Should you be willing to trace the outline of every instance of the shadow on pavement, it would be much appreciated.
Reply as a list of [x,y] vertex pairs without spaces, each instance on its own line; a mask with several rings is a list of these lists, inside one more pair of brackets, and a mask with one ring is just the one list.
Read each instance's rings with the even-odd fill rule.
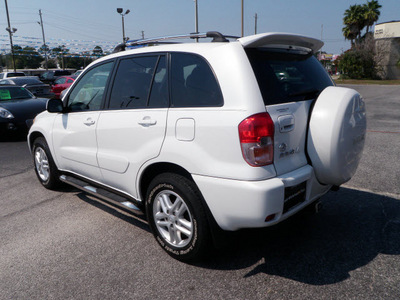
[[1,133],[0,136],[0,142],[17,142],[26,141],[27,139],[27,135],[26,133],[20,134],[22,133]]
[[343,188],[337,193],[330,192],[322,199],[323,209],[319,214],[309,215],[302,213],[274,227],[254,230],[244,230],[233,234],[227,246],[217,252],[215,256],[209,257],[207,261],[196,265],[200,267],[212,269],[231,270],[246,268],[262,260],[262,262],[244,276],[248,277],[261,273],[278,276],[309,284],[318,285],[330,284],[342,281],[351,276],[348,273],[371,262],[379,254],[400,255],[400,200],[371,193]]

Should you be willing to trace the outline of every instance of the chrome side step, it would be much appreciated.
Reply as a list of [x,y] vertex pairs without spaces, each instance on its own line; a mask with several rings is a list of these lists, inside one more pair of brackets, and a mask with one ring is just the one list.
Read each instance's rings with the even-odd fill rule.
[[124,209],[139,215],[143,215],[141,209],[136,206],[133,202],[129,201],[129,199],[116,194],[101,188],[90,185],[89,183],[75,177],[67,175],[61,175],[59,179],[63,182],[73,186],[81,190],[98,198],[107,202],[118,206]]

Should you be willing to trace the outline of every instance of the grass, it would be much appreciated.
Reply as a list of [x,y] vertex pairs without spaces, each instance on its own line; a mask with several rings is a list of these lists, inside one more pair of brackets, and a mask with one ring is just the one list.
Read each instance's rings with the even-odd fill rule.
[[336,79],[334,80],[336,84],[341,84],[368,85],[400,85],[400,80],[364,80],[346,79]]

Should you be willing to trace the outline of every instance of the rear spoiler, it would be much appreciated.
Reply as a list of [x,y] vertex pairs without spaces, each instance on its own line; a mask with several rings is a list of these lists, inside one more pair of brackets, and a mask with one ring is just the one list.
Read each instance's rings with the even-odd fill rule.
[[262,34],[254,35],[246,37],[240,38],[238,40],[243,46],[245,48],[254,48],[272,45],[279,45],[298,46],[310,49],[315,53],[325,44],[320,40],[300,35],[283,33],[264,33]]

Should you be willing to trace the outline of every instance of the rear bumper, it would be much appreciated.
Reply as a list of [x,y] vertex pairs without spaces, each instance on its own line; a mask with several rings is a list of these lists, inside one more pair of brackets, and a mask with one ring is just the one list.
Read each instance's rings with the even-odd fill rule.
[[[329,191],[331,186],[324,186],[318,183],[315,177],[312,166],[307,165],[303,167],[279,177],[260,181],[243,181],[193,175],[192,176],[202,193],[207,204],[217,223],[222,229],[231,231],[243,228],[257,228],[270,226],[276,224],[293,215]],[[285,188],[287,193],[289,187],[298,187],[305,187],[304,196],[301,201],[293,202],[293,197],[286,196],[287,200],[292,202],[288,208],[288,202],[285,203]],[[266,221],[267,216],[271,217]],[[295,195],[301,191],[296,191]]]

